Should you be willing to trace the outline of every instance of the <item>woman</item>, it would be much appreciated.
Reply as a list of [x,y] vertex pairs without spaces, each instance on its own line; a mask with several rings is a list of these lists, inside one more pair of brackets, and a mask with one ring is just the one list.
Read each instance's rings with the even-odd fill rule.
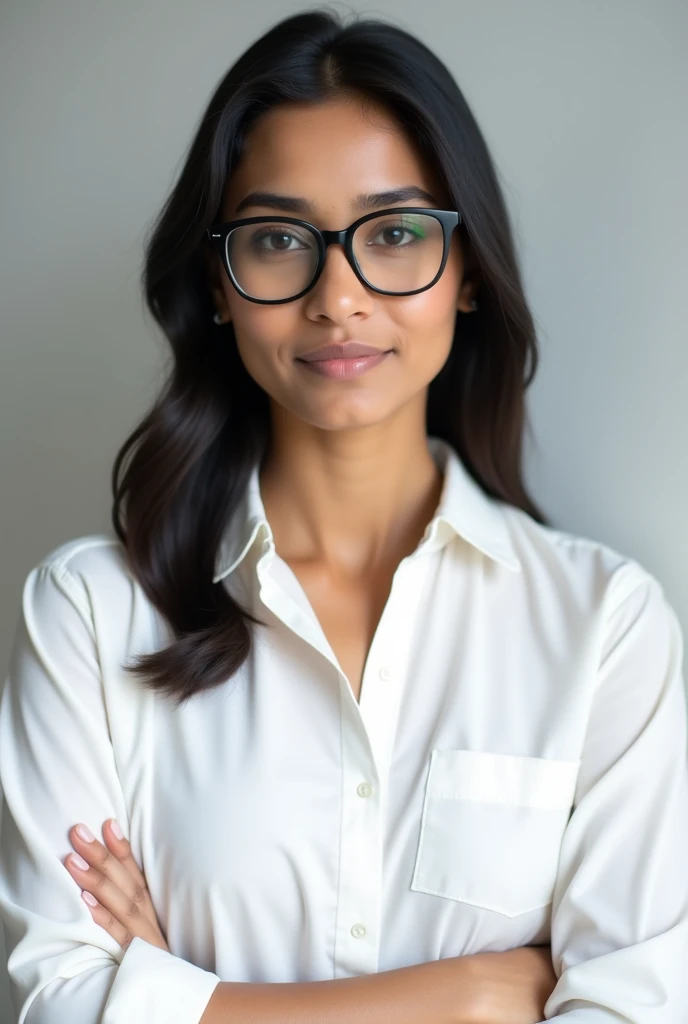
[[285,19],[257,41],[231,68],[210,101],[179,178],[147,244],[144,284],[149,308],[172,347],[173,365],[165,391],[117,455],[113,476],[115,533],[68,540],[29,573],[0,719],[0,779],[4,792],[0,900],[20,1024],[291,1022],[599,1022],[688,1021],[688,786],[680,627],[659,583],[636,562],[599,543],[554,530],[527,494],[520,474],[525,391],[536,369],[537,348],[502,195],[481,133],[449,71],[420,42],[394,26],[315,10]]

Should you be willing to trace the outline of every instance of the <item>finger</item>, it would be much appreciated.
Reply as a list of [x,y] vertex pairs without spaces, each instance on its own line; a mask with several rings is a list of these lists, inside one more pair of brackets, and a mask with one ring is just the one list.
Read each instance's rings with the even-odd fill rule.
[[130,899],[137,903],[141,903],[146,892],[145,885],[141,885],[139,881],[133,878],[127,869],[106,845],[97,840],[91,831],[83,824],[79,824],[70,829],[69,838],[76,851],[94,868],[124,893]]
[[93,895],[104,910],[108,912],[122,924],[126,923],[129,930],[142,935],[147,930],[148,921],[142,914],[139,905],[133,901],[104,874],[92,866],[78,854],[68,854],[64,861],[64,865],[80,887]]
[[[165,943],[145,879],[131,853],[129,841],[119,839],[113,828],[114,819],[109,819],[102,831],[108,845],[104,846],[92,836],[91,832],[82,825],[75,826],[71,831],[70,836],[75,847],[83,852],[84,862],[89,864],[88,875],[83,874],[84,868],[71,861],[65,863],[78,884],[96,896],[100,904],[123,924],[129,932],[138,935],[153,944]],[[122,854],[126,863],[131,863],[132,868],[128,869],[119,859]],[[84,835],[89,835],[93,838],[87,842]]]
[[[169,951],[166,939],[159,922],[145,877],[131,851],[131,845],[123,834],[115,819],[108,819],[103,826],[103,834],[106,844],[111,851],[125,867],[139,887],[146,895],[141,907],[144,918],[150,923],[151,931],[144,936],[148,942],[165,950]],[[125,922],[132,928],[131,922]]]
[[126,950],[133,937],[126,927],[109,911],[99,903],[97,899],[89,892],[84,890],[81,895],[88,907],[95,922],[109,933],[122,948]]
[[126,870],[134,883],[134,887],[131,891],[132,900],[139,902],[137,897],[143,892],[143,897],[140,901],[141,912],[149,920],[156,931],[161,931],[157,916],[145,877],[131,851],[131,846],[129,842],[123,835],[115,819],[108,819],[103,826],[103,837],[108,848]]
[[[93,893],[102,905],[122,921],[124,916],[134,918],[140,915],[149,919],[150,898],[145,885],[140,885],[112,852],[95,838],[89,840],[84,836],[93,835],[84,825],[77,825],[70,832],[70,838],[79,856],[69,855],[64,864],[81,887]],[[88,867],[83,866],[84,861]]]
[[115,819],[108,819],[103,825],[103,835],[107,846],[123,866],[134,881],[145,893],[149,895],[146,879],[132,853],[129,841],[122,835],[118,836],[116,831],[119,827]]

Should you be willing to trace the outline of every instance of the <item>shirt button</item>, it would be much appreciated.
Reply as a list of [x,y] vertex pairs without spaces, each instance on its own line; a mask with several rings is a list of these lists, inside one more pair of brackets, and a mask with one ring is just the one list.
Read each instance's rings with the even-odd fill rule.
[[357,923],[352,926],[351,931],[352,936],[356,938],[362,938],[366,933],[366,929],[364,925],[360,923]]
[[372,786],[368,782],[364,782],[359,784],[357,788],[357,792],[360,797],[368,797],[372,794],[373,790]]
[[388,666],[384,666],[379,669],[378,675],[380,679],[387,681],[391,677],[391,672]]

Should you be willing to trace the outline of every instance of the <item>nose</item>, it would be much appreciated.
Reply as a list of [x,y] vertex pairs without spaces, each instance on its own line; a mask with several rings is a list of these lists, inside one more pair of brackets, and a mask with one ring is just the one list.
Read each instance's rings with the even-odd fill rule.
[[326,249],[325,260],[320,276],[308,293],[304,297],[307,315],[313,319],[324,317],[338,322],[356,314],[370,315],[374,307],[374,295],[359,279],[349,261],[343,244],[331,242]]

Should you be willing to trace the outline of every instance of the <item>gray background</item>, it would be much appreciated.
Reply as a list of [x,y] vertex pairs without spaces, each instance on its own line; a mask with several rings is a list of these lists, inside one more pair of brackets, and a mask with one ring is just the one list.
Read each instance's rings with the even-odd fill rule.
[[[336,6],[390,19],[421,37],[449,65],[484,131],[510,206],[529,298],[538,326],[543,362],[528,396],[533,435],[527,446],[526,478],[536,498],[560,528],[607,542],[657,574],[688,633],[687,329],[688,147],[684,116],[688,106],[688,5],[682,0],[481,0],[400,1]],[[4,675],[25,576],[42,556],[65,539],[109,529],[109,475],[115,452],[157,392],[166,349],[144,312],[138,286],[143,234],[171,186],[209,94],[234,58],[271,24],[302,5],[272,0],[240,7],[222,0],[121,0],[117,2],[6,0],[0,13],[0,125],[2,133],[0,284],[0,528],[1,532],[0,661]],[[5,974],[0,965],[0,1020],[11,1020]]]

